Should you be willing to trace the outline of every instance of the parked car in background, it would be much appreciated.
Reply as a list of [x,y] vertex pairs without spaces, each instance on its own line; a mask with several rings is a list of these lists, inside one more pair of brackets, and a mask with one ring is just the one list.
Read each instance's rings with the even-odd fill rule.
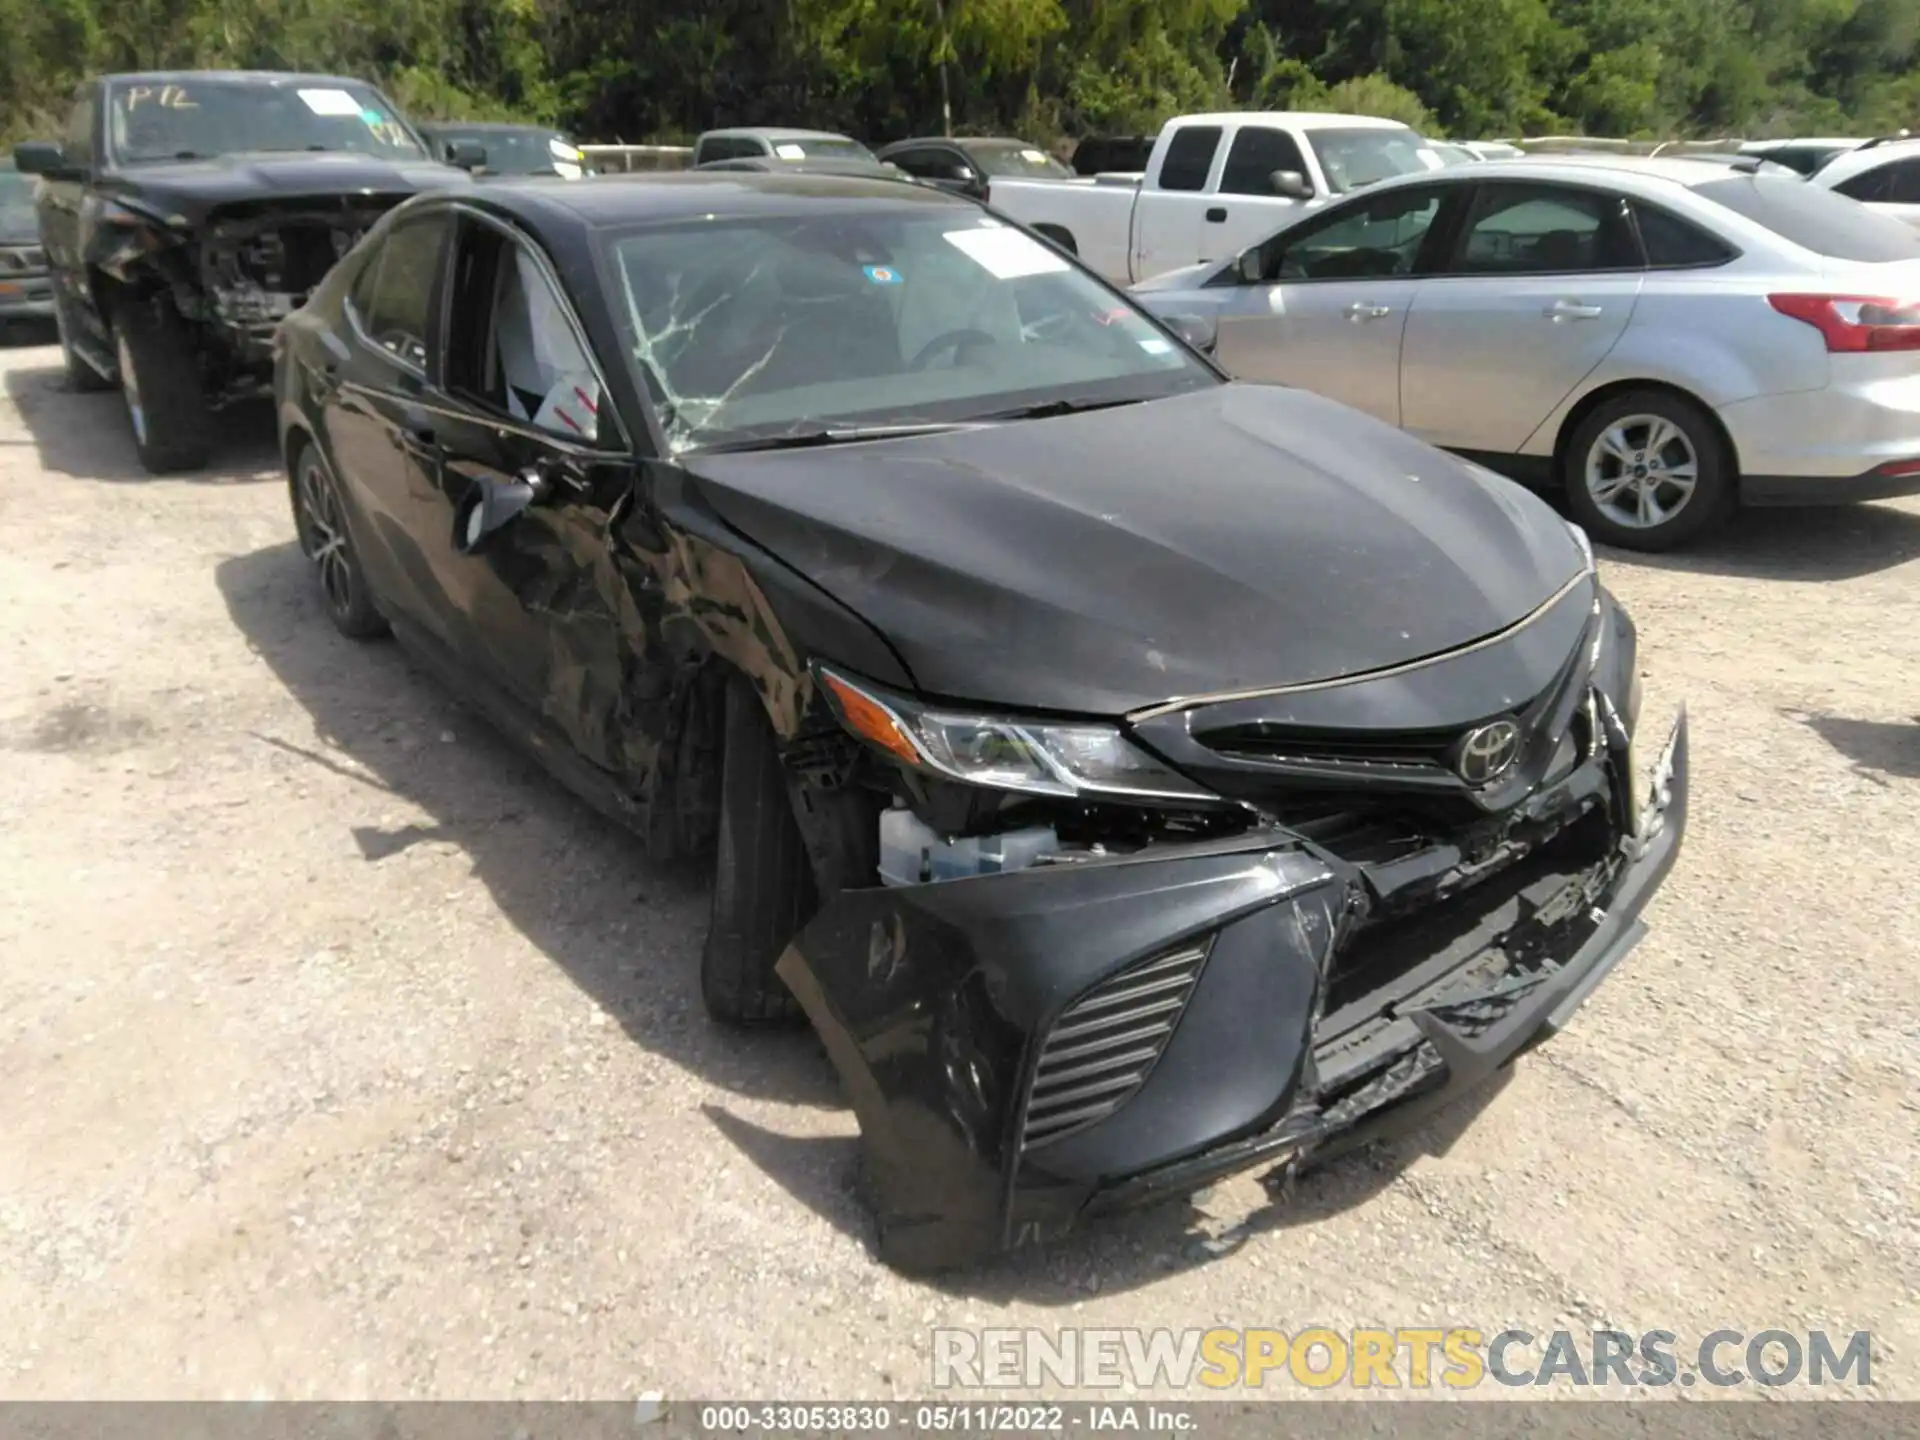
[[1156,140],[1154,135],[1140,136],[1096,136],[1084,138],[1078,142],[1072,154],[1071,169],[1080,176],[1092,176],[1103,173],[1144,174]]
[[1803,175],[1811,175],[1834,159],[1851,151],[1866,143],[1865,138],[1823,138],[1802,137],[1743,142],[1739,147],[1740,153],[1758,156],[1792,169]]
[[878,150],[878,158],[896,165],[914,178],[974,198],[984,198],[993,179],[1070,179],[1074,171],[1028,141],[1009,138],[975,137],[925,137],[894,142]]
[[1493,140],[1491,141],[1465,141],[1457,142],[1460,146],[1472,152],[1480,159],[1496,159],[1519,158],[1526,153],[1518,146],[1506,141]]
[[1807,177],[1809,183],[1835,192],[1898,219],[1911,226],[1920,227],[1920,139],[1871,140],[1829,160]]
[[914,1271],[948,1268],[1056,1237],[1096,1213],[1181,1194],[1248,1167],[1315,1160],[1418,1123],[1554,1033],[1646,930],[1640,917],[1680,852],[1689,800],[1686,725],[1644,726],[1634,626],[1599,580],[1585,538],[1533,495],[1366,417],[1304,392],[1231,383],[1087,270],[973,203],[921,184],[698,172],[629,183],[482,186],[397,210],[283,328],[278,410],[294,518],[328,616],[351,637],[392,631],[565,781],[668,854],[711,856],[714,884],[699,984],[710,1013],[735,1025],[811,1019],[858,1115],[881,1258]]
[[0,326],[10,327],[17,322],[43,323],[54,317],[53,295],[35,209],[33,177],[19,172],[11,159],[0,160]]
[[1391,176],[1436,169],[1444,163],[1425,139],[1401,123],[1369,117],[1301,112],[1190,115],[1167,123],[1155,144],[1143,177],[1136,181],[995,179],[989,185],[992,206],[1053,241],[1117,283],[1129,283],[1186,265],[1230,256],[1269,232],[1287,216]]
[[585,173],[585,156],[569,136],[551,127],[495,122],[436,122],[416,127],[442,160],[463,152],[461,146],[484,153],[484,164],[475,170],[481,175],[553,175],[568,179],[581,179]]
[[696,139],[691,164],[695,168],[717,160],[769,157],[790,161],[827,159],[872,161],[875,157],[869,147],[847,136],[832,132],[790,128],[736,127],[705,132]]
[[705,171],[831,175],[889,179],[905,181],[913,179],[903,170],[887,161],[849,157],[826,157],[791,159],[765,155],[710,161],[694,168]]
[[208,456],[211,411],[268,389],[274,331],[385,210],[423,189],[468,184],[467,174],[437,160],[389,99],[352,78],[273,72],[168,72],[113,75],[86,83],[73,99],[62,140],[19,144],[14,153],[19,169],[42,176],[37,203],[69,383],[78,389],[121,388],[142,465],[155,473],[199,468]]
[[1440,158],[1447,165],[1478,163],[1488,158],[1475,149],[1463,144],[1428,139],[1428,145]]
[[1792,175],[1705,161],[1570,156],[1483,164],[1386,182],[1282,230],[1230,260],[1156,278],[1136,290],[1151,309],[1216,317],[1216,358],[1235,375],[1310,388],[1526,481],[1563,490],[1575,515],[1598,539],[1635,549],[1666,549],[1704,532],[1737,505],[1814,505],[1920,493],[1920,234]]

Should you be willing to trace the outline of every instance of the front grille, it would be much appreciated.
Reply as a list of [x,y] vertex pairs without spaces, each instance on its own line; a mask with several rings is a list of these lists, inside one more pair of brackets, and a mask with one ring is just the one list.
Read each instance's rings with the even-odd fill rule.
[[1105,981],[1069,1006],[1054,1024],[1042,1046],[1028,1100],[1021,1145],[1023,1151],[1059,1140],[1111,1115],[1140,1088],[1163,1051],[1195,987],[1208,952],[1207,942],[1154,956]]
[[1199,735],[1201,742],[1219,754],[1236,759],[1299,765],[1365,766],[1415,770],[1448,769],[1448,752],[1463,733],[1459,729],[1371,734],[1348,732],[1312,732],[1270,727],[1243,727]]
[[24,273],[44,270],[46,265],[44,252],[36,247],[10,247],[0,250],[0,269],[10,273]]

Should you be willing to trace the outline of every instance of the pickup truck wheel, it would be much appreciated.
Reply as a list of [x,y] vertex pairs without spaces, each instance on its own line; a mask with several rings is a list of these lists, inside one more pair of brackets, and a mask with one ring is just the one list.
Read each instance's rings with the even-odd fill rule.
[[1593,538],[1618,548],[1662,552],[1682,545],[1724,520],[1737,502],[1733,457],[1718,430],[1702,409],[1670,391],[1632,390],[1605,400],[1579,425],[1564,450],[1563,469],[1569,509]]
[[164,299],[123,301],[114,312],[114,330],[121,387],[141,462],[148,473],[161,474],[195,470],[207,464],[209,411],[200,383],[198,361],[180,316]]
[[784,768],[761,703],[745,680],[735,677],[727,685],[722,726],[724,741],[711,919],[701,963],[701,991],[707,1011],[716,1020],[745,1027],[784,1025],[804,1017],[802,1010],[773,969],[785,947],[818,906],[812,870],[792,808]]
[[113,383],[85,360],[75,347],[70,337],[74,327],[70,321],[67,300],[56,291],[54,303],[56,326],[64,363],[67,389],[77,392],[97,392],[113,389]]

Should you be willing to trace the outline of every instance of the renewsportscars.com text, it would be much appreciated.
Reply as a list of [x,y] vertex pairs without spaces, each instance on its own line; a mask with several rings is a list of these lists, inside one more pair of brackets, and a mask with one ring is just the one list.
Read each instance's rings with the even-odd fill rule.
[[932,1334],[932,1383],[936,1388],[1120,1388],[1214,1391],[1289,1387],[1468,1391],[1490,1384],[1511,1387],[1727,1388],[1747,1385],[1869,1388],[1873,1382],[1871,1333],[1716,1330],[1686,1342],[1673,1332],[1483,1330],[1468,1327],[1335,1330],[1316,1326],[1293,1331],[1217,1327],[1205,1330],[1075,1329],[936,1329]]

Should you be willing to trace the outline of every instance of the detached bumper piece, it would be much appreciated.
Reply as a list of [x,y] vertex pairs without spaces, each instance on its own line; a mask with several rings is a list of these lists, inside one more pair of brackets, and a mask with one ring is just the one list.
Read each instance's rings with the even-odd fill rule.
[[1638,915],[1676,861],[1687,818],[1687,739],[1683,714],[1658,758],[1651,798],[1634,795],[1627,764],[1593,759],[1539,797],[1564,818],[1546,839],[1482,877],[1420,889],[1421,903],[1400,909],[1380,903],[1390,865],[1350,862],[1282,830],[933,884],[842,892],[794,941],[778,970],[808,1012],[846,1086],[863,1131],[867,1198],[877,1213],[881,1258],[906,1271],[951,1268],[1063,1234],[1083,1218],[1183,1194],[1230,1173],[1283,1160],[1316,1161],[1417,1123],[1556,1031],[1645,931]]

